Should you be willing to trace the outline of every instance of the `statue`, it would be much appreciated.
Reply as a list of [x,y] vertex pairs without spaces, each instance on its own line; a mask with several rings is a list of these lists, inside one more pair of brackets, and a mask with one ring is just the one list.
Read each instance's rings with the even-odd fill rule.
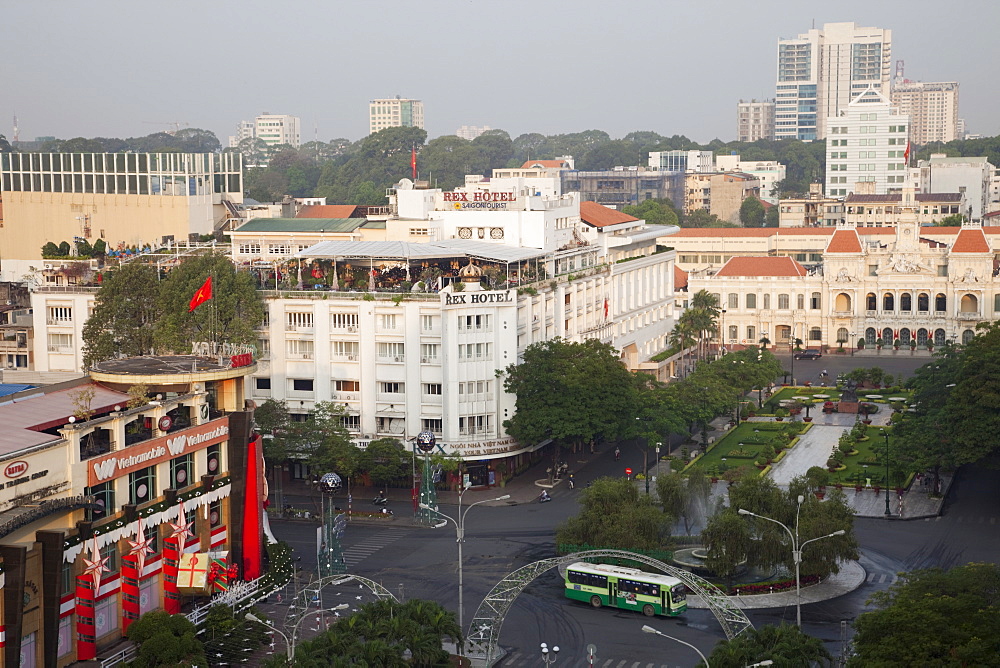
[[973,268],[967,268],[963,277],[961,280],[966,283],[971,283],[978,282],[979,280]]
[[841,268],[835,279],[836,282],[850,282],[854,280],[849,274],[847,268]]

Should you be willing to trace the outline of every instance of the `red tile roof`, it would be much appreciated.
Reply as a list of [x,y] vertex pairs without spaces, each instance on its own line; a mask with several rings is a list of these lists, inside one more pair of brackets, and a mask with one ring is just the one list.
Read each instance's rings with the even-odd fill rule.
[[296,218],[316,218],[339,219],[353,218],[358,205],[310,205],[304,207],[297,213]]
[[580,217],[583,222],[594,227],[602,227],[624,223],[638,221],[639,219],[621,212],[590,201],[582,201],[580,204]]
[[860,238],[855,228],[849,229],[837,229],[829,241],[825,253],[858,253],[862,252],[862,247]]
[[961,228],[961,229],[952,246],[951,252],[960,253],[990,253],[991,249],[983,231],[981,228]]
[[805,276],[807,272],[801,264],[789,257],[779,256],[775,257],[731,257],[717,273],[716,276],[749,277],[798,277]]
[[569,166],[567,162],[562,160],[529,160],[524,163],[521,168],[523,169],[534,168],[568,168]]
[[685,289],[688,285],[688,272],[681,269],[674,263],[674,289]]

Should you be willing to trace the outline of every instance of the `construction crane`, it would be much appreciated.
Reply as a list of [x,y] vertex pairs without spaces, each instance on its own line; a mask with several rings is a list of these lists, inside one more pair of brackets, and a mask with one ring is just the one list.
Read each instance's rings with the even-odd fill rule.
[[144,121],[142,122],[148,124],[161,125],[172,126],[173,130],[166,133],[172,135],[177,133],[182,127],[180,126],[189,127],[190,123],[182,121],[164,122],[156,122]]

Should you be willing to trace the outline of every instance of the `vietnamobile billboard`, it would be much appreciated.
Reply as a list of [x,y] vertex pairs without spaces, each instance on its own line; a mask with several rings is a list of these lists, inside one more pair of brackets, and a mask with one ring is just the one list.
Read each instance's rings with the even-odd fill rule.
[[88,470],[88,486],[93,486],[106,481],[116,479],[134,471],[161,463],[173,458],[203,449],[211,445],[227,441],[229,433],[228,416],[204,424],[125,448],[87,462]]

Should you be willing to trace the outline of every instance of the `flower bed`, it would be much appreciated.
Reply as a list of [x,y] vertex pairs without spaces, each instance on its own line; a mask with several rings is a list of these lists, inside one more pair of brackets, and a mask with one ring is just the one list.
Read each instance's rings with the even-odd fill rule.
[[[736,585],[729,588],[728,593],[731,595],[753,595],[774,593],[789,590],[794,590],[796,586],[795,579]],[[819,576],[813,575],[800,576],[800,582],[802,586],[817,584],[820,580]]]

